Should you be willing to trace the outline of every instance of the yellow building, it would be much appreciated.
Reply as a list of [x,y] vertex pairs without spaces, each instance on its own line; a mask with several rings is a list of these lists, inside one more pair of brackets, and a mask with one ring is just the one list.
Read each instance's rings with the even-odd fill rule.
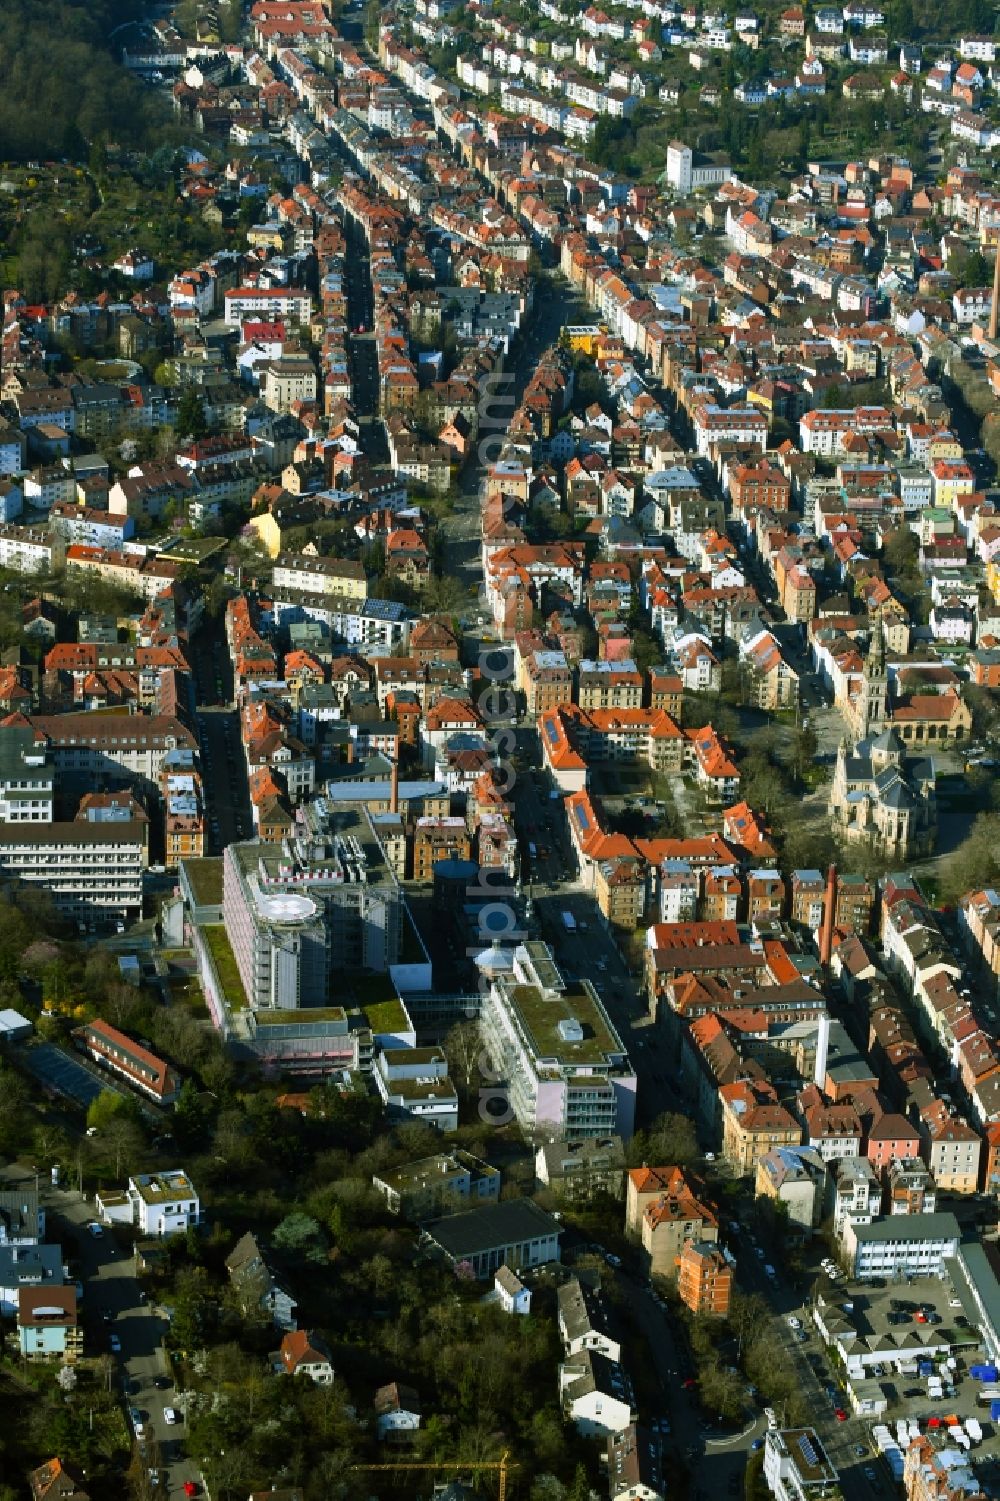
[[573,353],[582,352],[589,356],[594,356],[599,342],[607,333],[607,327],[600,325],[569,325],[562,330],[562,340]]
[[723,1155],[737,1177],[755,1174],[758,1160],[774,1148],[800,1145],[802,1136],[801,1127],[787,1109],[775,1100],[770,1086],[765,1090],[745,1080],[721,1087],[720,1091],[723,1119]]

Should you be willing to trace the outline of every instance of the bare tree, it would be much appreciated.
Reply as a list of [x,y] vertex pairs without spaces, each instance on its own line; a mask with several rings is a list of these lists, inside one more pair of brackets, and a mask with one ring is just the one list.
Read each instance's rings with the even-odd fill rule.
[[477,1020],[457,1021],[449,1030],[444,1039],[444,1048],[450,1071],[467,1092],[472,1088],[474,1080],[480,1077],[482,1070],[480,1061],[483,1053],[482,1035]]

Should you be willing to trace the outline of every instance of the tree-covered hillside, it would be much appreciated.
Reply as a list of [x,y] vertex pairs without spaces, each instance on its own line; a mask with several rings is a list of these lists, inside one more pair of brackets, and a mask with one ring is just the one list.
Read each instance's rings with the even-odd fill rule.
[[108,39],[115,27],[142,14],[145,0],[0,0],[0,158],[10,160],[62,157],[85,159],[90,142],[101,136],[129,145],[145,141],[162,107],[119,65],[121,39]]

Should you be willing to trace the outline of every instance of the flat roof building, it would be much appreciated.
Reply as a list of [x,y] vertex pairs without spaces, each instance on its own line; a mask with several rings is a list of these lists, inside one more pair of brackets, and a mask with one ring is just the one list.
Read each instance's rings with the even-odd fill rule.
[[905,1274],[926,1275],[941,1273],[946,1261],[957,1255],[961,1233],[957,1219],[950,1213],[938,1213],[893,1216],[867,1224],[847,1221],[843,1234],[843,1243],[852,1276],[860,1280]]
[[616,1135],[627,1141],[634,1131],[636,1076],[625,1047],[591,982],[583,978],[571,984],[564,980],[547,945],[537,940],[516,946],[510,969],[496,969],[479,1019],[485,1046],[505,1090],[510,1108],[526,1132],[556,1134],[568,1141]]
[[333,973],[355,968],[384,972],[398,957],[402,917],[400,891],[365,807],[355,804],[332,807],[323,797],[297,810],[293,832],[279,844],[235,843],[226,847],[223,872],[223,918],[248,1005],[253,1010],[290,1010],[327,1005]]
[[518,1272],[560,1259],[559,1239],[563,1230],[560,1223],[531,1200],[519,1198],[445,1217],[427,1224],[426,1234],[454,1265],[466,1264],[477,1279],[489,1278],[504,1263]]

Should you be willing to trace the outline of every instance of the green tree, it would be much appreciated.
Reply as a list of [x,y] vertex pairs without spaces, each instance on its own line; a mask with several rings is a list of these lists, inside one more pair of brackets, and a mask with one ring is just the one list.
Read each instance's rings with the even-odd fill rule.
[[741,794],[750,805],[766,814],[769,819],[774,819],[785,807],[787,800],[787,788],[781,770],[764,752],[754,748],[741,765]]
[[281,1221],[274,1231],[273,1244],[277,1248],[311,1263],[321,1264],[326,1261],[326,1245],[321,1226],[314,1218],[299,1211],[294,1211]]
[[915,533],[907,526],[903,525],[896,528],[886,534],[883,545],[883,558],[891,575],[910,573],[916,567],[919,551],[919,542]]
[[211,1288],[206,1270],[201,1266],[181,1268],[177,1275],[172,1302],[173,1312],[167,1338],[172,1348],[192,1353],[203,1348],[215,1327],[217,1303]]
[[140,1111],[136,1101],[113,1090],[103,1089],[91,1103],[87,1111],[87,1126],[94,1129],[99,1133],[103,1130],[115,1119],[126,1119],[137,1123],[140,1118]]
[[183,390],[178,406],[176,429],[178,435],[196,440],[206,435],[208,429],[203,398],[197,387],[189,386]]
[[793,764],[797,777],[802,780],[813,765],[819,748],[818,738],[815,729],[810,725],[801,724],[797,730],[793,753]]
[[666,1112],[657,1117],[648,1129],[635,1133],[628,1147],[628,1161],[630,1166],[638,1166],[644,1163],[677,1166],[690,1166],[700,1156],[694,1123],[687,1116],[672,1112]]

